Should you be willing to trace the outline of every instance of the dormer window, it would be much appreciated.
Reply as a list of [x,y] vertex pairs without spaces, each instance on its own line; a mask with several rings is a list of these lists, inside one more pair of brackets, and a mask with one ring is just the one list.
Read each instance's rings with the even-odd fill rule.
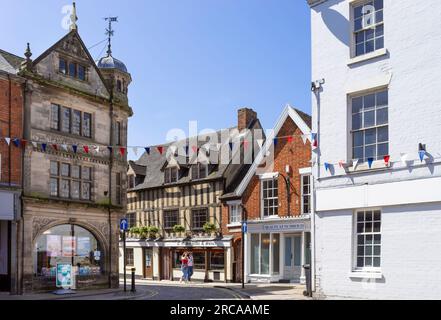
[[64,75],[69,75],[69,76],[77,79],[82,81],[86,81],[86,78],[87,68],[84,66],[72,61],[68,61],[64,58],[60,58],[59,61],[59,72]]
[[197,163],[192,166],[191,175],[192,173],[192,180],[204,179],[205,178],[208,176],[208,166],[207,164]]
[[179,171],[178,167],[170,167],[165,169],[164,174],[165,175],[164,180],[166,184],[175,183],[178,181],[178,177]]

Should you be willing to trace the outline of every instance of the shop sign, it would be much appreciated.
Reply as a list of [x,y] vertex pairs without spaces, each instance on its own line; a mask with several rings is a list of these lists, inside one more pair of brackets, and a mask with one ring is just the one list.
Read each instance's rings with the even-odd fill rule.
[[269,224],[257,225],[253,225],[252,229],[251,226],[249,227],[250,231],[255,232],[261,231],[268,232],[287,232],[300,231],[298,232],[305,231],[309,231],[309,223],[301,222],[293,222],[289,223]]
[[57,264],[56,273],[56,285],[58,288],[62,288],[66,289],[71,288],[73,283],[72,274],[72,265],[70,264]]
[[164,242],[164,247],[225,247],[229,246],[229,242],[228,244],[224,242],[214,241],[181,241],[179,242]]

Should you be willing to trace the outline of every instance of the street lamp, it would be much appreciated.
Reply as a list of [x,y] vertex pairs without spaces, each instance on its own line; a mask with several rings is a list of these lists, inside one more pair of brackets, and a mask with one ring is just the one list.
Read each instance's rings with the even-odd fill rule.
[[290,204],[291,200],[290,187],[291,186],[290,179],[289,175],[291,170],[289,165],[286,165],[285,169],[286,175],[286,177],[284,174],[280,173],[284,180],[286,185],[287,199],[287,215],[290,216]]

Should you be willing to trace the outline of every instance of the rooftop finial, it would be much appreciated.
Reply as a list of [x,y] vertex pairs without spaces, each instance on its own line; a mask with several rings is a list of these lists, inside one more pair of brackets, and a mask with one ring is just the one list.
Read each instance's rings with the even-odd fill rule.
[[32,53],[30,49],[30,45],[31,44],[27,43],[27,47],[25,52],[24,55],[28,61],[29,59],[30,61],[30,57],[32,56]]
[[77,30],[77,26],[76,22],[78,19],[76,12],[76,4],[77,3],[73,2],[72,7],[72,13],[70,17],[71,21],[70,30]]
[[108,46],[107,55],[110,56],[111,56],[112,53],[111,48],[111,38],[114,34],[114,30],[112,28],[112,22],[118,22],[117,17],[106,17],[108,18],[104,18],[107,22],[108,20],[108,27],[106,30],[106,34],[108,37]]

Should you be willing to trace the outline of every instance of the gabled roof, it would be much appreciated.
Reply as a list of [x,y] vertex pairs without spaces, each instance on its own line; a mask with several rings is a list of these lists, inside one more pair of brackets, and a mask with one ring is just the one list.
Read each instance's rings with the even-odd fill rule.
[[1,63],[4,67],[0,66],[0,70],[4,68],[10,70],[10,68],[12,68],[13,72],[7,71],[11,73],[16,73],[24,59],[11,53],[5,51],[0,49],[0,59],[3,58]]
[[[274,142],[274,138],[278,136],[277,135],[284,124],[288,118],[291,118],[304,135],[307,135],[307,139],[311,142],[311,137],[310,135],[311,131],[310,127],[311,123],[311,117],[305,113],[297,109],[292,108],[289,104],[284,109],[278,120],[275,125],[274,130],[265,142],[248,171],[243,179],[234,191],[234,192],[228,194],[228,197],[234,198],[241,197],[254,175],[257,169],[262,162],[266,153],[270,149]],[[226,194],[223,198],[226,198]]]
[[145,176],[146,174],[146,166],[140,165],[135,162],[131,160],[129,162],[129,166],[132,168],[136,175]]
[[86,54],[91,65],[96,71],[100,78],[108,94],[110,94],[110,91],[106,83],[100,70],[97,66],[95,62],[83,41],[80,36],[77,30],[73,29],[49,48],[45,51],[33,61],[33,66],[35,66],[42,60],[58,47],[58,46],[68,38],[72,36],[76,38],[79,42],[82,48]]

